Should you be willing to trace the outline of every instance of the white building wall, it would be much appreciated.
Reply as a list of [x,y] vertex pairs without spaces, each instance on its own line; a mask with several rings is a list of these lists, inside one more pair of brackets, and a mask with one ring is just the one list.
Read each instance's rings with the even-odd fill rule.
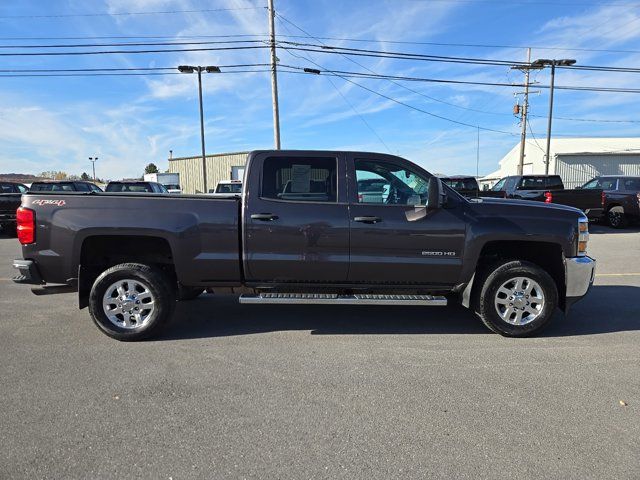
[[[580,175],[573,175],[567,178],[573,184],[577,184],[583,178],[593,173],[588,179],[600,174],[632,174],[640,163],[640,138],[551,138],[551,145],[549,173],[564,175],[574,171],[570,168],[576,168],[580,170]],[[544,150],[546,145],[543,140],[534,141],[530,139],[526,143],[523,170],[524,174],[545,174]],[[499,169],[481,179],[479,183],[491,185],[500,178],[511,175],[516,175],[518,171],[520,144],[516,143],[512,149],[499,161]],[[584,157],[580,160],[566,160],[568,155],[580,155]]]

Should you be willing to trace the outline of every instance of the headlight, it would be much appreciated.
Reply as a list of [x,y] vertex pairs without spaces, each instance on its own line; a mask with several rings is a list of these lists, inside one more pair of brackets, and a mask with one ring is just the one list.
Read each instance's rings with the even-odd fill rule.
[[589,238],[588,218],[585,216],[583,216],[578,219],[578,228],[577,251],[577,256],[586,256],[587,252],[587,246]]

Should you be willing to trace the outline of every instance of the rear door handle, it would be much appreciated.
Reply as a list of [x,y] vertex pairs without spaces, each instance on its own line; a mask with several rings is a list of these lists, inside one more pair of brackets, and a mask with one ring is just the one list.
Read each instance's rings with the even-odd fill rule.
[[382,222],[382,218],[374,216],[359,216],[354,218],[355,223],[356,222],[372,224]]
[[279,217],[276,215],[268,213],[262,213],[258,214],[253,214],[249,217],[254,220],[266,221],[270,221],[277,220]]

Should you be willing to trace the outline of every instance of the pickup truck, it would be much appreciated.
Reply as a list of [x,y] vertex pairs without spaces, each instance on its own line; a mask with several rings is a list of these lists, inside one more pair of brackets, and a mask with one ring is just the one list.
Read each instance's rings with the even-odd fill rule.
[[[105,334],[120,340],[137,340],[157,334],[170,318],[177,299],[184,292],[238,293],[241,304],[280,304],[442,306],[455,299],[474,311],[489,329],[506,336],[531,336],[548,324],[557,308],[565,310],[586,294],[594,278],[595,261],[587,255],[588,219],[579,209],[514,200],[483,199],[467,200],[422,168],[400,157],[354,151],[254,151],[248,155],[243,194],[215,197],[199,195],[135,195],[123,193],[26,193],[18,213],[18,232],[23,258],[14,260],[15,282],[78,291],[79,308],[87,307],[94,322]],[[357,184],[367,179],[384,179],[390,187],[385,196],[360,197]],[[409,309],[397,315],[425,315],[418,309]]]
[[528,200],[572,206],[585,212],[588,218],[596,220],[601,218],[603,213],[602,196],[602,190],[565,189],[561,177],[557,175],[525,175],[523,176],[509,176],[501,179],[488,191],[482,191],[481,196],[486,197]]
[[601,190],[604,211],[603,216],[612,228],[623,228],[632,222],[640,222],[640,177],[628,176],[602,176],[592,179],[581,187],[585,190]]
[[4,234],[15,235],[16,219],[16,211],[21,202],[21,195],[28,190],[26,186],[20,183],[8,182],[0,182],[0,229]]
[[479,196],[480,192],[479,185],[476,178],[472,176],[454,175],[455,176],[440,177],[441,181],[446,185],[452,188],[462,195],[468,198],[474,198]]

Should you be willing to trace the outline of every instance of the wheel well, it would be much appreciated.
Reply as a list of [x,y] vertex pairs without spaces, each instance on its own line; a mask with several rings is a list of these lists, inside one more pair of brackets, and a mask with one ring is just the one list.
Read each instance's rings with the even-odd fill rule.
[[78,287],[80,308],[86,307],[91,286],[99,274],[111,266],[123,263],[138,263],[155,266],[162,269],[174,281],[176,277],[171,248],[167,240],[159,237],[145,236],[107,235],[109,236],[93,236],[85,239],[81,247]]
[[564,266],[562,249],[560,245],[548,242],[516,241],[495,241],[486,243],[481,251],[477,267],[478,272],[487,267],[496,261],[514,259],[527,261],[537,265],[544,270],[552,277],[556,284],[559,296],[561,308],[564,308],[564,292],[566,291]]

